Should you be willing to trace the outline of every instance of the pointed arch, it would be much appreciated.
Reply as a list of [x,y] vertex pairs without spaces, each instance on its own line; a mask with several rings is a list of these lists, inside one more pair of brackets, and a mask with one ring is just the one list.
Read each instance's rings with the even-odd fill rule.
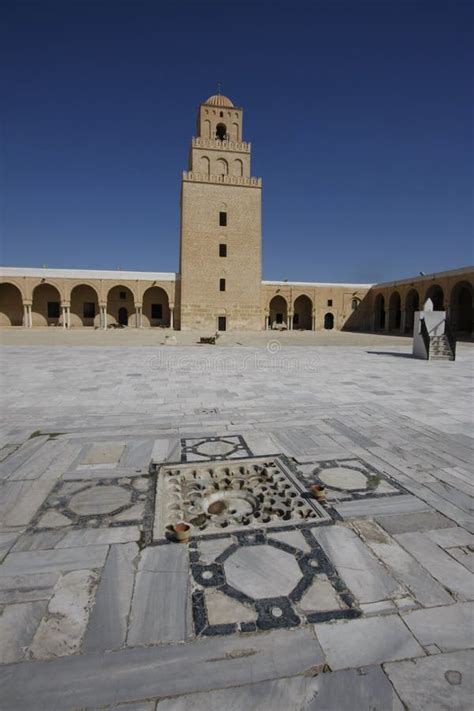
[[330,312],[329,312],[325,314],[324,319],[324,329],[327,330],[332,330],[334,327],[334,315]]
[[281,295],[276,295],[269,301],[269,322],[270,328],[279,328],[283,329],[287,328],[288,322],[288,304],[285,298]]
[[129,325],[131,315],[136,317],[135,310],[135,298],[133,292],[129,287],[119,284],[110,288],[107,295],[107,317],[109,325],[113,327],[119,325]]
[[443,290],[440,285],[436,284],[432,284],[426,291],[424,298],[424,304],[429,297],[433,303],[433,310],[438,311],[444,311],[444,294]]
[[70,298],[70,317],[71,327],[93,327],[99,325],[99,296],[97,290],[92,285],[85,283],[77,284],[71,289]]
[[200,161],[199,168],[199,172],[207,176],[210,174],[210,161],[209,157],[205,156],[201,156]]
[[163,288],[156,286],[152,286],[145,290],[143,295],[142,326],[156,327],[158,326],[165,327],[170,327],[170,311],[168,294]]
[[226,160],[222,158],[218,158],[216,161],[216,174],[219,175],[224,175],[224,176],[228,175],[228,164]]
[[55,326],[59,325],[61,316],[61,295],[58,287],[51,283],[43,282],[35,286],[33,290],[32,309],[32,325],[37,327],[46,326]]
[[0,326],[23,326],[23,301],[20,289],[12,283],[3,281],[0,285]]
[[313,303],[309,296],[302,294],[295,299],[293,309],[293,330],[312,330],[312,319]]
[[238,159],[233,160],[232,173],[234,176],[241,177],[243,176],[243,164],[242,160]]

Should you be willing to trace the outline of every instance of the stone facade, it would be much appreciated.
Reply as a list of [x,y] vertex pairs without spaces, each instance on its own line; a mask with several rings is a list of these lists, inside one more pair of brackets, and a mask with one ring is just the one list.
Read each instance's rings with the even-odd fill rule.
[[0,326],[43,327],[47,326],[108,328],[116,326],[157,327],[204,331],[281,329],[306,330],[337,329],[409,333],[413,327],[413,314],[429,295],[436,309],[445,309],[456,331],[471,335],[473,327],[474,266],[375,285],[334,283],[262,281],[261,178],[251,176],[251,144],[243,139],[243,111],[227,97],[219,94],[210,97],[199,106],[196,136],[191,139],[188,168],[182,175],[181,198],[180,264],[178,273],[14,268],[0,268]]
[[251,177],[251,144],[242,141],[242,109],[235,107],[228,98],[218,95],[208,99],[198,110],[197,135],[192,141],[189,159],[189,170],[183,173],[181,193],[180,285],[181,303],[181,329],[206,328],[211,330],[242,329],[256,330],[262,328],[260,295],[261,285],[261,179]]
[[344,328],[348,330],[383,331],[390,333],[408,334],[413,331],[414,313],[421,308],[428,298],[432,299],[435,310],[445,311],[453,330],[460,334],[469,335],[473,333],[473,313],[474,267],[467,267],[443,272],[421,275],[397,281],[377,284],[373,286],[362,301],[359,308],[345,322]]
[[161,273],[85,270],[0,268],[0,326],[44,327],[49,326],[106,328],[121,325],[174,327],[176,280],[174,273]]

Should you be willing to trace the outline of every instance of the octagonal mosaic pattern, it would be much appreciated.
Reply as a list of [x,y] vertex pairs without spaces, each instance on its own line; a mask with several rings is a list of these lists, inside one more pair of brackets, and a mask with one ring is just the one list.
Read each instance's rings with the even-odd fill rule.
[[231,435],[226,437],[186,438],[181,440],[181,461],[184,462],[209,460],[214,461],[229,459],[239,459],[253,456],[242,435]]
[[351,459],[326,460],[298,466],[298,477],[307,488],[314,484],[322,484],[326,489],[326,500],[329,505],[347,501],[361,500],[368,498],[400,495],[407,492],[396,481],[378,471],[368,463],[358,458],[349,458]]
[[134,524],[143,525],[152,492],[152,480],[147,477],[137,476],[94,480],[60,481],[55,487],[40,509],[32,522],[32,529],[42,529],[59,528],[65,526],[96,527],[118,526]]
[[212,534],[231,531],[249,527],[270,527],[294,522],[299,523],[315,523],[330,517],[312,497],[278,457],[248,459],[235,462],[175,465],[162,467],[158,474],[156,494],[156,508],[153,539],[158,540],[170,533],[174,524],[183,520],[190,525],[192,535]]
[[275,530],[239,532],[235,534],[192,541],[189,545],[193,588],[192,597],[194,626],[196,635],[218,635],[298,626],[302,624],[334,619],[358,617],[360,613],[351,594],[337,574],[331,563],[308,528],[285,527]]

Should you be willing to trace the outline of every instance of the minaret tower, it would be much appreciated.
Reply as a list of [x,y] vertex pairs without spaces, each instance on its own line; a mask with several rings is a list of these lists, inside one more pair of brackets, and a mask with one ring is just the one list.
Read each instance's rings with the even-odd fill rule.
[[251,144],[242,140],[242,126],[243,110],[235,106],[229,98],[219,93],[201,103],[198,113],[196,137],[192,138],[188,170],[183,172],[181,192],[180,271],[180,326],[182,330],[205,329],[211,332],[227,330],[259,330],[263,328],[263,318],[261,310],[261,179],[250,176]]

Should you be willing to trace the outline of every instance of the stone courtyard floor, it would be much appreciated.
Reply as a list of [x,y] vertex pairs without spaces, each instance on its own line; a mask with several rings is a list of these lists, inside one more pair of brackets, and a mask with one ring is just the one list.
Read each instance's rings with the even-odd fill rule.
[[[361,334],[288,334],[226,335],[217,346],[191,346],[196,337],[178,337],[176,346],[159,345],[165,339],[130,332],[82,334],[20,331],[1,333],[0,542],[0,710],[4,711],[155,711],[303,711],[376,711],[472,709],[474,694],[474,568],[472,384],[474,345],[459,343],[456,363],[413,360],[409,340]],[[190,524],[190,542],[174,543],[170,528],[181,520]],[[326,500],[316,502],[309,490],[315,483],[326,487]]]

